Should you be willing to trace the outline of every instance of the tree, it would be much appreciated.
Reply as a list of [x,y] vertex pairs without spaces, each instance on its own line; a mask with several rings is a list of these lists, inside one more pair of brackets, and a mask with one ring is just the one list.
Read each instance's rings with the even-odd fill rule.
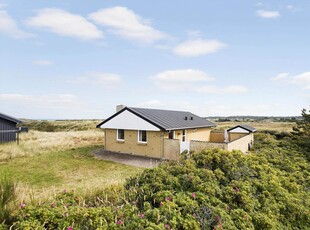
[[298,143],[303,149],[305,154],[309,161],[310,161],[310,110],[309,108],[308,113],[306,109],[302,109],[302,120],[296,122],[296,126],[293,127],[293,133],[295,136]]
[[296,122],[297,124],[293,129],[294,132],[293,133],[299,136],[307,138],[310,138],[310,109],[308,110],[308,114],[306,109],[302,109],[302,120]]

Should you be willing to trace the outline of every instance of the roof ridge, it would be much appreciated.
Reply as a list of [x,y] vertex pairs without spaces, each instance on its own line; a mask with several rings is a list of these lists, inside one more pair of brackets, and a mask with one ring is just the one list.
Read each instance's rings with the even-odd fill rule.
[[185,112],[190,113],[192,112],[181,110],[176,110],[162,109],[148,108],[138,107],[134,107],[128,106],[127,108],[133,109],[137,109],[152,110],[157,110],[164,111],[179,112]]

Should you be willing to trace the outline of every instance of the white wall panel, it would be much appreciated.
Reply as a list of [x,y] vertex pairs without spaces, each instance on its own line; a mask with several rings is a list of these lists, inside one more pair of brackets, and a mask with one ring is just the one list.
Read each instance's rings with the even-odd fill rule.
[[235,133],[248,133],[250,132],[242,128],[238,127],[236,128],[231,130],[228,132]]
[[137,130],[157,131],[161,130],[155,126],[132,113],[127,110],[126,110],[121,113],[107,122],[101,125],[100,128],[117,129]]

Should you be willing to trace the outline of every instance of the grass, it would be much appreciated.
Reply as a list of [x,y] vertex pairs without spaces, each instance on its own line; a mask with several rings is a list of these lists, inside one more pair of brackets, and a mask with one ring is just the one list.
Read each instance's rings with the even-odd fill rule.
[[100,130],[89,130],[87,131],[49,132],[31,131],[27,133],[21,133],[19,145],[15,143],[4,143],[0,144],[0,162],[6,160],[18,157],[31,156],[48,153],[52,151],[56,152],[57,151],[70,150],[68,149],[97,145],[103,145],[104,141],[104,133]]
[[268,130],[273,131],[277,131],[282,132],[282,131],[286,132],[290,132],[292,131],[292,127],[296,125],[296,123],[292,122],[283,122],[265,121],[251,121],[247,122],[215,122],[217,125],[216,129],[222,130],[227,129],[233,127],[237,125],[243,124],[247,124],[254,127],[259,131]]
[[[54,132],[38,131],[31,128],[29,132],[20,134],[20,144],[12,143],[8,143],[0,144],[0,175],[8,174],[18,182],[18,198],[20,202],[25,201],[32,201],[39,202],[43,200],[50,199],[56,193],[65,189],[71,190],[75,190],[82,195],[88,195],[113,184],[122,184],[126,178],[142,171],[142,169],[111,162],[95,159],[91,153],[95,149],[103,147],[104,139],[104,133],[100,130],[95,128],[96,121],[50,121],[48,125],[51,125],[61,131]],[[32,122],[31,127],[40,127],[41,121],[28,121]],[[83,131],[64,131],[68,129],[79,130],[88,129]],[[46,130],[49,126],[42,125],[41,129]]]
[[0,174],[8,174],[15,178],[15,180],[19,181],[19,197],[20,201],[31,200],[44,200],[56,193],[65,189],[70,190],[72,189],[81,194],[88,194],[94,192],[98,189],[102,189],[114,184],[120,184],[124,182],[127,177],[134,175],[142,171],[142,169],[124,165],[112,162],[95,159],[91,153],[93,150],[98,148],[98,146],[94,146],[90,147],[81,147],[76,149],[63,151],[58,151],[40,155],[13,159],[6,162],[2,162],[0,166]]
[[22,119],[23,123],[20,125],[27,127],[32,130],[41,131],[51,132],[68,131],[78,131],[95,130],[97,125],[101,122],[103,121],[101,120],[36,120]]

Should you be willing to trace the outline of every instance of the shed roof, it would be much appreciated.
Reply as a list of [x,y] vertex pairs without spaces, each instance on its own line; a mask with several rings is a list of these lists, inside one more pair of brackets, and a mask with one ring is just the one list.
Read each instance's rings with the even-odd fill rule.
[[244,129],[250,132],[256,132],[257,130],[257,129],[251,126],[243,124],[239,125],[238,125],[234,127],[227,130],[228,132],[239,127]]
[[2,113],[0,113],[0,118],[2,118],[9,121],[16,123],[22,123],[22,121],[18,119]]
[[163,130],[172,130],[192,128],[205,127],[211,127],[216,126],[215,124],[190,112],[182,111],[165,110],[159,109],[136,108],[134,107],[125,107],[125,108],[111,116],[96,126],[98,127],[112,119],[119,114],[126,110],[134,114]]

